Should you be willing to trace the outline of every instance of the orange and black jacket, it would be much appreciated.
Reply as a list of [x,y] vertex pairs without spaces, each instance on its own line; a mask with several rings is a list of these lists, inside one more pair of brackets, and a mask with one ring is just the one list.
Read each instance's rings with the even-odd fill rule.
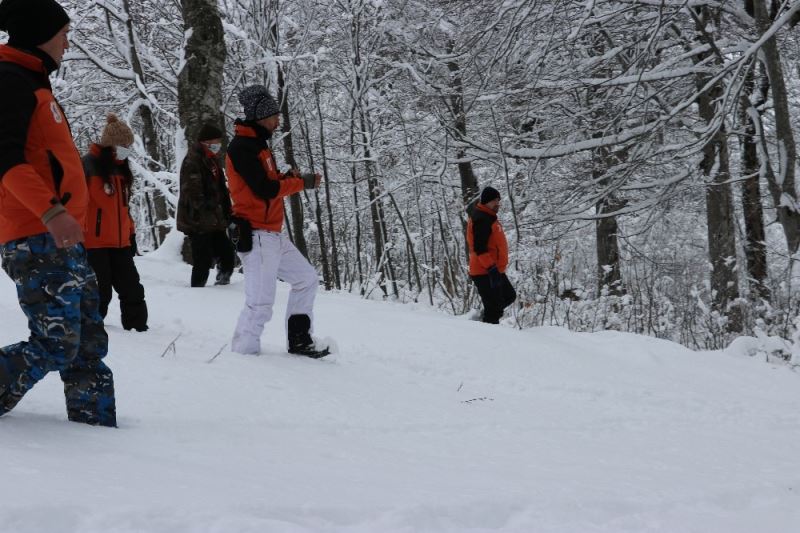
[[504,273],[508,264],[508,247],[506,237],[495,212],[482,204],[478,203],[469,217],[467,229],[467,238],[469,249],[469,275],[474,276],[487,275],[491,267],[496,267],[499,272]]
[[72,138],[65,114],[53,95],[48,76],[56,67],[55,62],[42,51],[28,52],[0,44],[0,244],[46,232],[45,223],[66,210],[81,223],[85,224],[88,193],[80,156]]
[[115,161],[112,147],[103,148],[94,143],[90,148],[90,152],[82,159],[89,192],[89,200],[85,239],[86,249],[107,248],[123,248],[131,246],[131,237],[136,231],[129,212],[129,203],[132,178],[126,162]]
[[226,170],[234,215],[248,220],[253,228],[277,232],[282,230],[284,215],[282,198],[300,192],[305,188],[303,179],[290,176],[279,172],[269,145],[270,132],[257,124],[236,121],[235,135],[228,148],[226,160]]

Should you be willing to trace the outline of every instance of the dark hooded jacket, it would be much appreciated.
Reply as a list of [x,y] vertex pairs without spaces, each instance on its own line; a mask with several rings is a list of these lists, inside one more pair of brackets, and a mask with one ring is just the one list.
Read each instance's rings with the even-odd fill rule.
[[207,151],[199,142],[192,148],[183,161],[180,172],[180,192],[177,215],[177,228],[185,234],[225,231],[230,221],[231,213],[231,201],[223,170],[216,156]]

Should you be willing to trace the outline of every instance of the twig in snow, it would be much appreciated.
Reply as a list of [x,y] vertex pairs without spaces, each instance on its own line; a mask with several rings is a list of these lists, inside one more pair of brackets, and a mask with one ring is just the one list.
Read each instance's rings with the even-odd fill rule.
[[457,389],[457,392],[461,392],[460,391],[463,387],[463,382],[461,382]]
[[179,333],[173,341],[169,344],[161,355],[162,359],[171,349],[173,354],[176,354],[176,342],[180,337],[183,333]]
[[219,350],[211,359],[206,362],[209,363],[209,364],[213,362],[222,352],[227,346],[227,343],[223,345]]
[[485,397],[481,397],[479,398],[475,398],[468,400],[462,401],[461,403],[469,404],[474,402],[481,401],[494,401],[494,399],[493,398]]

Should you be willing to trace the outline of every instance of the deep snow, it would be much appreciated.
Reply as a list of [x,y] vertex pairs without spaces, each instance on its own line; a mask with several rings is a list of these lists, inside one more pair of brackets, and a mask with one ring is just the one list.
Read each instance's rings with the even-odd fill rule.
[[[619,333],[577,334],[551,327],[520,331],[447,316],[423,306],[366,301],[347,294],[319,294],[317,305],[317,335],[335,337],[340,352],[318,362],[285,354],[282,316],[288,288],[281,284],[275,319],[265,332],[263,356],[241,356],[226,349],[209,362],[229,340],[243,299],[241,274],[227,287],[188,288],[189,267],[176,262],[174,244],[138,260],[149,303],[151,331],[143,334],[121,330],[116,300],[107,321],[111,345],[108,361],[116,376],[119,429],[94,428],[66,422],[59,376],[51,374],[0,422],[0,532],[144,532],[421,532],[425,531],[786,533],[800,531],[800,469],[797,453],[800,436],[800,376],[788,368],[722,352],[697,353],[665,341]],[[0,278],[0,344],[19,341],[27,330],[9,278]],[[174,351],[165,349],[179,334]]]

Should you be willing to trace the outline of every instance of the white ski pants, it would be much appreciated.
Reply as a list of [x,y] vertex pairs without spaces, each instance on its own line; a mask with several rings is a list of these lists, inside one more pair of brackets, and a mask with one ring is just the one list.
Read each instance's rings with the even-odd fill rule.
[[272,317],[278,278],[291,285],[286,314],[286,321],[290,315],[305,314],[313,321],[313,306],[318,284],[318,276],[316,270],[297,249],[285,234],[260,230],[253,230],[253,251],[238,254],[243,264],[245,283],[245,305],[240,314],[232,342],[231,347],[234,352],[245,354],[258,354],[260,350],[260,339],[265,325]]

